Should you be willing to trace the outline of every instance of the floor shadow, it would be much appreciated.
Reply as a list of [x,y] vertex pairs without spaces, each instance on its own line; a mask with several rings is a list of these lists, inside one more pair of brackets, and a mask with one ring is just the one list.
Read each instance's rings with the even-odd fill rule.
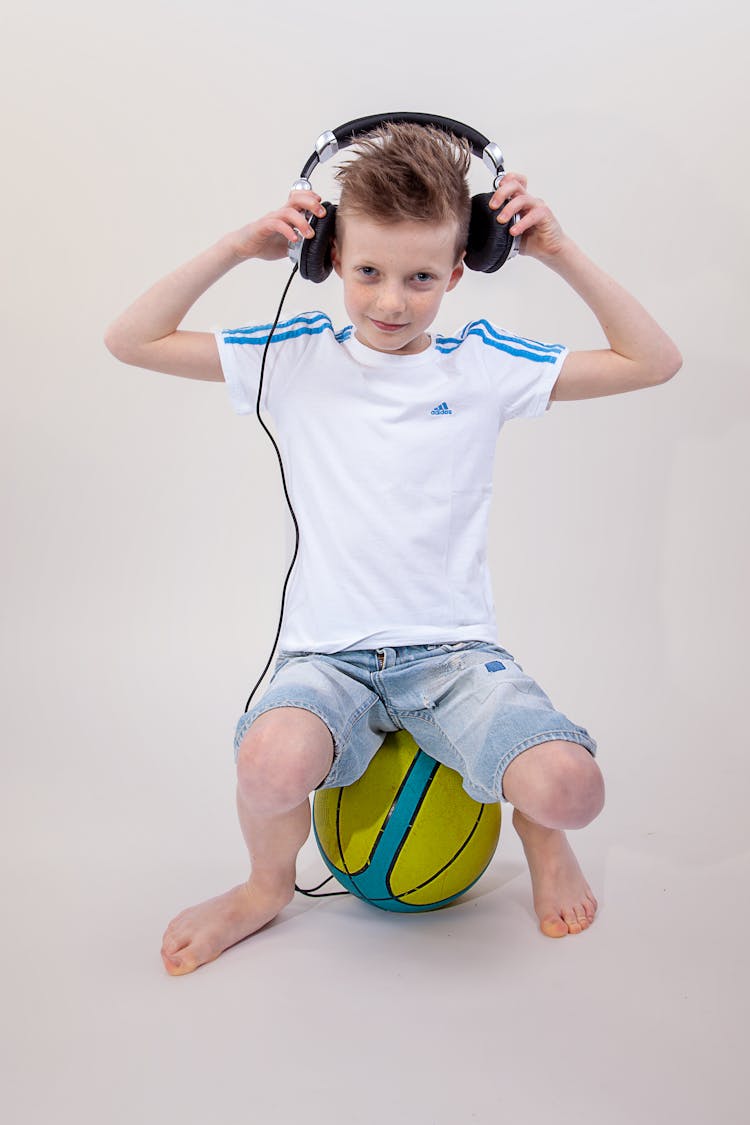
[[524,873],[525,869],[522,863],[506,862],[500,862],[492,865],[468,891],[458,901],[464,902],[485,897],[501,889]]

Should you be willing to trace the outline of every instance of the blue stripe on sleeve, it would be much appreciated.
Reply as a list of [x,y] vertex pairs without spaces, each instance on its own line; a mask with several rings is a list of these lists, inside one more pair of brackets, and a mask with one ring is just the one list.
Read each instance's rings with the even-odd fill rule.
[[481,326],[490,335],[495,339],[502,341],[511,341],[534,350],[560,352],[564,350],[563,345],[543,343],[529,338],[523,338],[507,335],[500,332],[491,324],[484,319],[473,323],[473,326]]
[[[328,330],[333,331],[332,321],[323,312],[309,315],[300,315],[279,324],[273,334],[271,342],[273,344],[304,335],[316,335]],[[225,343],[232,344],[262,346],[266,344],[272,325],[268,324],[222,331],[222,337]]]
[[552,344],[544,344],[534,340],[512,336],[500,332],[485,320],[479,320],[466,325],[457,337],[438,336],[436,340],[436,349],[443,354],[450,354],[463,344],[470,336],[477,336],[484,345],[495,348],[508,354],[540,363],[555,363],[561,353],[565,350],[562,345]]

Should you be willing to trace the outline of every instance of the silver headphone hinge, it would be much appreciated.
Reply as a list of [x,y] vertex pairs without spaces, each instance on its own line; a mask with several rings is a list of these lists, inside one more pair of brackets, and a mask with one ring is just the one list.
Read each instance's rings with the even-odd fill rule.
[[318,155],[318,158],[321,163],[326,161],[335,155],[339,149],[339,145],[336,137],[334,133],[330,131],[326,131],[319,136],[315,144],[315,148]]
[[504,175],[504,157],[502,152],[498,145],[491,141],[484,149],[482,155],[482,160],[489,169],[496,177]]

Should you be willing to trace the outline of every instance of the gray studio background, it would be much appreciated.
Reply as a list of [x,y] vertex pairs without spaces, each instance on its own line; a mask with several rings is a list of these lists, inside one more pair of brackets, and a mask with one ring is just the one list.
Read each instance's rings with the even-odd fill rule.
[[[2,50],[3,205],[2,614],[2,1064],[8,1122],[262,1122],[463,1124],[498,1120],[626,1123],[740,1121],[742,1014],[746,1006],[747,861],[746,670],[748,540],[747,211],[746,8],[731,2],[572,3],[370,6],[135,0],[122,8],[74,0],[8,10]],[[286,554],[283,503],[274,456],[252,419],[233,416],[225,389],[120,366],[102,346],[105,325],[147,285],[233,228],[281,204],[319,133],[352,117],[394,108],[454,116],[490,135],[591,256],[637,294],[683,349],[684,370],[663,388],[555,407],[541,420],[508,424],[499,446],[491,549],[501,640],[560,706],[598,739],[609,805],[574,843],[602,905],[596,925],[584,937],[551,943],[537,934],[519,845],[507,820],[495,863],[465,905],[405,922],[344,899],[294,903],[278,923],[188,979],[169,980],[157,956],[163,928],[176,912],[243,879],[246,861],[233,806],[232,728],[272,641]],[[594,318],[556,276],[522,259],[492,278],[467,275],[443,306],[438,331],[483,314],[522,334],[591,349],[604,341]],[[186,324],[208,329],[273,318],[288,265],[251,263],[229,275],[197,304]],[[323,306],[345,324],[336,278],[317,288],[295,280],[286,311]],[[309,884],[322,869],[314,845],[305,847],[300,874]],[[488,175],[477,163],[474,190],[488,190]]]

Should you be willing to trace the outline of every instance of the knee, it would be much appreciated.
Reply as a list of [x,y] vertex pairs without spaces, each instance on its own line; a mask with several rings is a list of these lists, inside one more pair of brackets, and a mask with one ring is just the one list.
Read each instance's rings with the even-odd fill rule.
[[566,744],[566,751],[560,754],[551,769],[546,795],[546,819],[542,822],[557,827],[575,829],[584,827],[596,818],[603,809],[605,797],[604,779],[594,759],[585,748],[572,744]]
[[571,829],[582,828],[598,816],[604,805],[604,781],[600,770],[591,754],[583,747],[572,742],[559,741],[541,744],[525,752],[508,767],[504,789],[509,801],[537,822],[550,828]]
[[288,753],[288,747],[283,746],[272,734],[261,729],[255,732],[252,727],[241,741],[237,761],[238,789],[243,800],[258,813],[274,814],[292,809],[301,803],[310,791],[298,763],[298,756]]
[[262,723],[263,715],[250,728],[241,741],[237,758],[238,789],[241,797],[248,806],[261,815],[272,815],[290,810],[301,804],[325,775],[327,768],[305,738],[295,734],[294,730],[285,730],[277,723]]

